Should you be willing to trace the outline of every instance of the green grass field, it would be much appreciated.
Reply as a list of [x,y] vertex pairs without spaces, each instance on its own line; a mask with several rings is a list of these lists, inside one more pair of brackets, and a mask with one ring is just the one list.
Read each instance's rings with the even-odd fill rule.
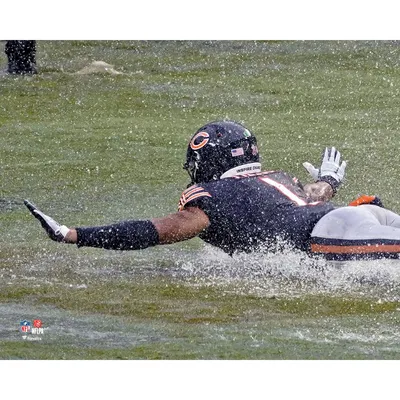
[[[318,162],[325,146],[336,146],[348,162],[346,181],[335,200],[344,205],[362,193],[379,195],[387,207],[400,212],[399,193],[400,44],[396,42],[311,41],[193,41],[38,41],[38,75],[31,77],[0,76],[0,177],[0,359],[399,359],[398,331],[400,300],[400,263],[393,261],[354,264],[317,271],[296,255],[231,259],[195,239],[184,243],[129,253],[77,248],[51,242],[21,202],[28,197],[45,212],[68,226],[105,224],[125,219],[154,217],[175,211],[188,177],[182,167],[189,138],[204,122],[224,118],[239,120],[257,135],[264,169],[285,168],[305,182],[309,180],[301,162]],[[27,342],[18,330],[21,319],[42,319],[45,329],[41,342]],[[75,74],[97,59],[113,65],[121,74]],[[5,53],[0,51],[0,65],[6,66]]]

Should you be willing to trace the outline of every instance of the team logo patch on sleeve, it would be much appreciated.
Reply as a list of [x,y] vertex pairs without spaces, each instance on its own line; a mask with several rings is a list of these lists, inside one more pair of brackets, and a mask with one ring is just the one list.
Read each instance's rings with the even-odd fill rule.
[[201,197],[212,197],[210,193],[208,192],[203,188],[199,186],[192,186],[184,191],[181,196],[178,206],[178,210],[181,211],[183,210],[186,204],[195,199]]

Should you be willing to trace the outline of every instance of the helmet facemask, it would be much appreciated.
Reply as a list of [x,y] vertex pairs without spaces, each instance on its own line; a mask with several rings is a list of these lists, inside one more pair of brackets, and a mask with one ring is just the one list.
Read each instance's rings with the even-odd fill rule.
[[190,160],[189,157],[187,161],[183,166],[183,167],[188,173],[191,180],[191,181],[188,186],[188,187],[196,183],[196,175],[199,168],[200,154],[196,151],[195,150],[192,154]]

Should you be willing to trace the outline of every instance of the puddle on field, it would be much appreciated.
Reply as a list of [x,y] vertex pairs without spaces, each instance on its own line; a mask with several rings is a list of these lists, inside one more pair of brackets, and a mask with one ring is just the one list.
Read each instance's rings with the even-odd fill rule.
[[13,200],[15,199],[0,198],[0,213],[3,212],[9,212],[14,210],[20,208],[23,203],[22,204],[22,201]]
[[[48,306],[29,306],[25,304],[8,303],[0,305],[0,341],[31,341],[36,339],[47,344],[56,344],[62,346],[71,346],[105,348],[129,347],[151,342],[161,342],[167,340],[161,330],[147,324],[133,323],[126,319],[96,314],[73,313]],[[43,333],[24,335],[19,330],[21,321],[26,320],[31,322],[35,319],[40,319],[43,324]]]
[[[2,260],[4,266],[0,272],[2,284],[10,288],[23,285],[32,288],[50,284],[56,287],[71,288],[71,296],[76,289],[84,291],[94,283],[119,283],[152,284],[152,279],[158,277],[168,283],[236,294],[245,296],[250,295],[261,298],[298,299],[315,294],[330,298],[353,298],[378,303],[382,301],[400,301],[400,260],[383,260],[339,263],[311,260],[298,253],[288,251],[281,254],[228,256],[208,246],[197,250],[183,251],[168,247],[142,252],[110,252],[92,249],[85,251],[64,247],[51,246],[28,255],[21,252]],[[25,341],[18,329],[21,320],[41,319],[44,324],[43,343],[87,349],[99,348],[124,349],[144,345],[175,346],[171,358],[184,358],[187,351],[191,358],[358,358],[398,358],[400,354],[400,337],[398,332],[399,310],[373,314],[339,315],[331,317],[314,316],[286,318],[268,313],[259,317],[250,315],[236,323],[205,323],[169,322],[152,318],[136,320],[108,315],[83,312],[72,312],[45,305],[32,305],[25,298],[24,303],[0,303],[0,341],[9,342]],[[161,304],[161,300],[154,296],[154,304]],[[221,296],[221,308],[225,299]]]
[[[162,324],[156,321],[144,323],[133,322],[123,318],[92,314],[77,314],[47,306],[31,307],[14,303],[0,305],[0,342],[31,342],[40,337],[40,343],[48,345],[56,345],[55,349],[61,348],[100,349],[126,349],[146,345],[161,348],[172,344],[175,350],[166,358],[179,359],[186,358],[189,353],[191,358],[206,359],[226,358],[231,359],[351,359],[398,359],[400,355],[400,335],[398,331],[399,312],[392,313],[389,319],[382,315],[363,319],[353,316],[341,318],[305,319],[294,324],[290,319],[282,320],[275,319],[262,321],[256,323],[242,322],[224,325],[202,324],[183,327],[172,324]],[[43,335],[26,335],[29,339],[24,339],[23,334],[18,331],[20,322],[24,319],[31,320],[40,318],[44,328]]]
[[[311,321],[297,326],[290,325],[279,329],[279,333],[278,337],[283,338],[293,347],[293,353],[296,354],[296,344],[301,348],[307,347],[310,352],[309,357],[305,352],[303,358],[324,358],[328,359],[335,358],[343,359],[352,358],[359,358],[380,359],[391,358],[398,359],[400,355],[400,334],[398,330],[398,324],[400,320],[400,312],[396,311],[387,315],[379,314],[372,317],[349,316],[341,317],[329,317]],[[320,349],[323,349],[323,356],[321,356]]]
[[311,259],[301,253],[288,250],[280,254],[269,254],[237,255],[232,258],[212,248],[207,248],[200,258],[182,257],[176,261],[175,267],[169,272],[178,279],[183,279],[199,285],[224,286],[235,286],[239,293],[257,295],[261,297],[268,296],[293,297],[308,294],[345,295],[353,297],[371,297],[389,301],[398,301],[400,297],[400,260],[377,260],[365,261],[333,262]]
[[310,294],[343,295],[360,298],[373,298],[389,301],[400,301],[400,260],[381,260],[338,262],[310,259],[302,253],[288,250],[278,254],[268,254],[236,255],[232,257],[210,246],[205,246],[199,250],[180,250],[168,247],[147,250],[140,252],[116,252],[93,249],[78,250],[67,246],[52,246],[27,255],[22,252],[2,258],[2,267],[0,271],[1,283],[8,285],[17,285],[22,282],[27,282],[31,285],[39,285],[45,283],[81,288],[87,287],[91,283],[106,282],[131,282],[140,279],[163,277],[179,284],[221,288],[225,287],[244,295],[294,297]]
[[[341,318],[306,319],[295,323],[289,319],[280,320],[276,319],[255,322],[242,322],[223,325],[203,324],[191,325],[184,327],[174,324],[162,324],[156,321],[149,321],[145,323],[132,322],[123,318],[92,314],[76,314],[46,306],[32,307],[12,303],[0,305],[0,342],[31,342],[40,337],[40,344],[55,345],[55,352],[65,349],[130,349],[140,346],[153,346],[158,349],[173,345],[173,351],[164,358],[177,359],[191,358],[204,359],[365,359],[398,359],[400,355],[400,335],[398,331],[399,312],[391,313],[390,318],[380,315],[371,319],[352,316]],[[24,319],[31,320],[39,318],[43,321],[44,331],[42,335],[26,335],[29,339],[24,339],[23,334],[18,331],[20,322]],[[146,358],[146,353],[142,353],[141,358]],[[40,347],[36,349],[40,355]]]

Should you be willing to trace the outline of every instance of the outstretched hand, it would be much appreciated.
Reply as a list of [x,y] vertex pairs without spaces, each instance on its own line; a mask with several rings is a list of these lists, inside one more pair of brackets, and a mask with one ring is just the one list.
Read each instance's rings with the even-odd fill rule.
[[24,203],[34,217],[39,220],[39,221],[46,232],[51,239],[58,242],[63,242],[70,229],[64,225],[61,225],[53,219],[42,212],[32,203],[28,200],[24,200]]
[[304,162],[303,165],[312,177],[314,181],[324,181],[330,184],[335,192],[344,179],[346,166],[347,164],[345,160],[340,163],[341,153],[334,147],[328,148],[328,146],[325,150],[322,160],[320,168],[315,168],[312,164],[308,162]]

